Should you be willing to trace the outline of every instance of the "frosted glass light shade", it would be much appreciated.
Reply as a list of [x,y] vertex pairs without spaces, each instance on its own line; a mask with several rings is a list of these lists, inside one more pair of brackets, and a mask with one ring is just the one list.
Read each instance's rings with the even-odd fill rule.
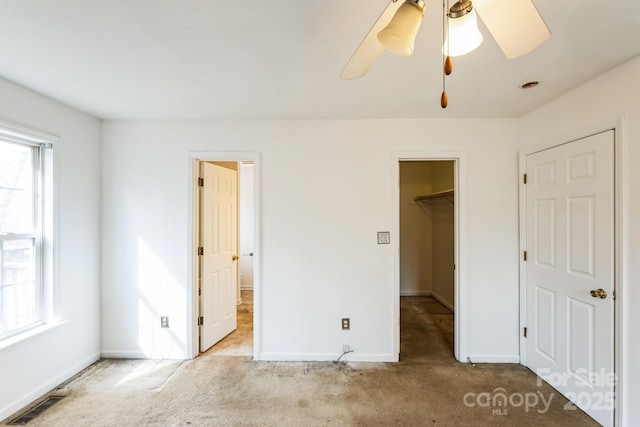
[[379,32],[377,37],[380,42],[385,48],[394,53],[401,56],[411,56],[414,51],[414,46],[415,38],[421,24],[424,11],[424,1],[406,0],[398,9],[388,25]]
[[478,48],[484,39],[478,28],[477,21],[477,15],[475,9],[470,10],[472,11],[461,17],[455,18],[448,17],[448,22],[449,30],[443,48],[443,53],[447,55],[447,45],[449,49],[448,56],[460,56],[468,53]]

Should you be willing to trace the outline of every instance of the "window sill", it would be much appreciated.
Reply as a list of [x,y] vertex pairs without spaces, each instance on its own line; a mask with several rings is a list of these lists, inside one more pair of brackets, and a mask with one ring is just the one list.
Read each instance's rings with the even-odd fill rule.
[[19,346],[28,342],[38,337],[67,323],[67,321],[59,321],[57,322],[53,322],[42,325],[29,330],[15,336],[10,337],[0,341],[0,353]]

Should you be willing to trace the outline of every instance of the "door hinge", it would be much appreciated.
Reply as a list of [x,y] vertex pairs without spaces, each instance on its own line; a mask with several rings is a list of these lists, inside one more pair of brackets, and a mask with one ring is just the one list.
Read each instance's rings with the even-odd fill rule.
[[204,320],[203,316],[199,316],[197,320],[197,325],[199,326],[203,326],[204,324]]
[[197,255],[200,256],[204,255],[204,248],[201,246],[197,248]]
[[613,290],[612,295],[613,300],[616,300],[616,292],[617,291]]
[[204,185],[204,179],[201,177],[199,177],[198,180],[198,187],[203,187]]
[[524,327],[523,330],[523,335],[526,339],[527,335],[527,327]]
[[526,184],[527,184],[527,176],[526,172],[523,176],[523,183]]
[[527,261],[527,251],[524,251],[523,254],[523,260],[526,261]]

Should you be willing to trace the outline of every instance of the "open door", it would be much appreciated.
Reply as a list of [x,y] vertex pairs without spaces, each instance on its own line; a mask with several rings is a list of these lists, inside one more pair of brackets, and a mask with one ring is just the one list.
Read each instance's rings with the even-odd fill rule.
[[200,245],[201,249],[200,264],[201,291],[200,302],[200,352],[205,351],[237,328],[236,302],[238,273],[238,251],[237,220],[238,216],[237,171],[207,162],[201,162],[201,174],[202,180],[200,194]]

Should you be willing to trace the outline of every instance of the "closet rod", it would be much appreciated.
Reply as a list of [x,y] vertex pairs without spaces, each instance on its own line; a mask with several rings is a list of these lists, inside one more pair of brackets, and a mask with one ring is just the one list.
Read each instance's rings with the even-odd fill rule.
[[436,198],[443,197],[450,201],[447,197],[455,195],[454,194],[454,190],[448,190],[444,191],[436,192],[434,193],[415,197],[414,201],[418,202],[424,200],[428,200]]

